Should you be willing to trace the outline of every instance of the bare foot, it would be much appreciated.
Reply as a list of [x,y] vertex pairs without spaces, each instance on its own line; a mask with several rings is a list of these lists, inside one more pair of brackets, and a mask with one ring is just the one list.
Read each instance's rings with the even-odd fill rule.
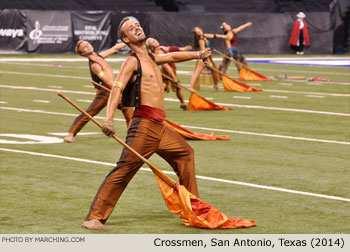
[[78,141],[73,137],[75,136],[69,135],[64,138],[64,142],[69,143],[77,143]]
[[84,228],[92,230],[107,230],[108,228],[103,224],[102,223],[102,222],[96,219],[91,219],[93,220],[85,221],[84,222],[81,226]]

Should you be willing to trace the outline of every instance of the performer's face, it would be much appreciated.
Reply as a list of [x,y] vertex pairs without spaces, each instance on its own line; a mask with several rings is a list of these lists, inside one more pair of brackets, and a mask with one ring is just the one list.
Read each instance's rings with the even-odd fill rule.
[[92,46],[89,42],[85,41],[84,40],[81,44],[80,42],[79,48],[79,52],[80,50],[81,55],[85,56],[91,54],[94,50]]
[[158,40],[152,38],[149,40],[149,44],[151,49],[154,49],[160,46],[160,45],[158,41]]
[[203,31],[198,27],[195,27],[193,31],[195,35],[202,36],[203,35]]
[[129,43],[130,42],[136,42],[145,41],[146,37],[142,28],[139,23],[134,21],[135,20],[127,20],[122,26],[121,28],[123,33],[125,34],[125,39],[124,37],[125,42]]
[[230,25],[229,25],[225,23],[223,23],[222,26],[223,31],[230,31],[231,29]]

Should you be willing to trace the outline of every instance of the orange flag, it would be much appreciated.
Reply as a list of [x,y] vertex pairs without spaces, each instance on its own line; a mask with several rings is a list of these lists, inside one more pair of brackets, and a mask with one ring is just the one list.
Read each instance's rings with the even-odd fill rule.
[[273,80],[269,78],[262,75],[261,74],[254,71],[246,66],[242,64],[242,68],[240,70],[239,74],[239,78],[240,80],[251,81],[271,81]]
[[242,92],[257,91],[261,91],[263,90],[243,83],[228,76],[224,74],[222,76],[223,86],[226,91],[233,91]]
[[254,221],[245,219],[233,218],[228,217],[217,209],[207,203],[202,201],[197,197],[189,192],[183,185],[176,184],[176,189],[172,188],[154,173],[163,197],[168,208],[172,212],[178,214],[181,220],[186,226],[190,226],[199,228],[214,229],[246,228],[255,226],[257,223]]
[[189,100],[188,109],[193,111],[198,110],[231,110],[231,108],[227,108],[223,106],[219,105],[207,100],[204,98],[193,92],[192,92]]
[[213,131],[210,135],[208,134],[201,134],[194,132],[182,127],[179,125],[173,122],[166,119],[162,122],[167,126],[175,131],[186,139],[199,140],[229,140],[229,137],[225,135],[220,135],[218,136],[213,133]]

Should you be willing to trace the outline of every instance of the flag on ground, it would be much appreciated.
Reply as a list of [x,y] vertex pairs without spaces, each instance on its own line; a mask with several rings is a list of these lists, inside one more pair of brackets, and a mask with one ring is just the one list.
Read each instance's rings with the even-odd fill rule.
[[273,81],[273,80],[255,71],[254,71],[246,66],[242,64],[241,66],[242,66],[239,73],[239,78],[240,80],[251,81]]
[[164,120],[164,124],[175,131],[186,139],[199,140],[229,140],[229,137],[225,135],[216,135],[212,132],[209,136],[209,134],[200,134],[189,130],[173,122],[166,119]]
[[241,92],[258,91],[262,91],[262,89],[256,88],[241,82],[232,78],[225,74],[222,75],[223,86],[226,91],[234,91]]
[[188,109],[193,111],[202,110],[231,110],[231,108],[223,107],[225,106],[218,105],[212,102],[207,100],[199,95],[193,92],[192,92],[189,100]]
[[187,226],[210,229],[222,229],[245,228],[252,227],[257,224],[255,221],[246,219],[234,218],[227,217],[224,213],[220,212],[219,210],[208,204],[189,192],[185,187],[176,183],[176,189],[170,186],[154,173],[166,205],[171,212],[178,214],[182,222]]

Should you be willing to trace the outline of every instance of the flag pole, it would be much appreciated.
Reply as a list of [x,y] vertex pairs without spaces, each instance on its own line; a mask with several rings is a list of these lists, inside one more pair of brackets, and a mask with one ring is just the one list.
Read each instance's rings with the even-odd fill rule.
[[110,92],[110,89],[109,88],[102,85],[98,83],[93,80],[91,80],[91,83],[102,88],[103,89],[109,92]]
[[234,62],[235,62],[235,63],[240,65],[241,68],[243,64],[233,58],[226,55],[219,51],[215,49],[212,50],[224,57]]
[[[153,172],[171,187],[175,189],[176,189],[176,182],[171,178],[164,173],[157,167],[154,165],[135,150],[123,141],[115,134],[112,137],[118,142],[134,154],[150,167]],[[60,91],[57,94],[65,100],[82,113],[86,116],[92,121],[99,127],[102,128],[102,124],[81,108],[66,96]]]
[[190,90],[192,89],[186,87],[182,85],[178,82],[177,82],[171,77],[163,73],[162,72],[162,76],[166,78],[176,84],[190,92],[195,93],[197,93],[193,90]]

